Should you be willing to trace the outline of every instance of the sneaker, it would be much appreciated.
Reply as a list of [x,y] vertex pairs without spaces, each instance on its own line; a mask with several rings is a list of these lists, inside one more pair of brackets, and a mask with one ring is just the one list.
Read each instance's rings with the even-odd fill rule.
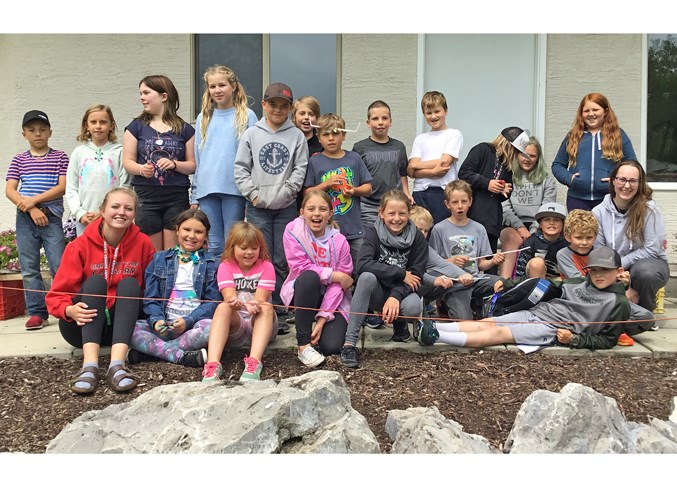
[[277,310],[276,312],[278,323],[278,330],[277,335],[284,335],[289,333],[289,325],[286,320],[290,317],[290,315],[286,310]]
[[376,329],[380,328],[384,326],[384,322],[378,316],[374,315],[367,315],[363,322],[363,324],[372,329]]
[[659,329],[659,328],[658,324],[656,324],[652,325],[649,329],[649,330],[654,331],[658,331]]
[[321,365],[326,359],[324,355],[315,350],[312,346],[308,345],[302,352],[298,354],[299,360],[307,367],[312,368]]
[[219,381],[223,379],[223,370],[222,366],[220,362],[209,362],[204,365],[202,373],[203,378],[201,382],[214,382]]
[[357,351],[354,346],[343,346],[340,352],[340,357],[341,361],[346,367],[351,368],[358,368]]
[[38,330],[43,328],[43,326],[48,324],[48,320],[43,318],[39,316],[30,316],[30,317],[25,324],[25,330]]
[[415,329],[418,329],[418,333],[416,336],[418,343],[423,346],[430,346],[434,344],[439,337],[439,333],[436,328],[436,323],[433,321],[428,319],[424,319],[416,322]]
[[127,356],[127,363],[132,365],[144,362],[158,361],[158,358],[134,349],[129,348]]
[[634,339],[633,339],[625,333],[622,333],[619,337],[617,343],[618,346],[633,346],[634,344]]
[[189,367],[202,368],[207,361],[207,354],[205,349],[199,349],[201,350],[186,351],[179,362],[179,364]]
[[246,356],[243,360],[245,364],[245,369],[240,377],[239,382],[260,381],[260,376],[263,366],[262,362],[252,357]]
[[407,342],[411,336],[408,326],[407,322],[403,320],[395,320],[393,323],[393,328],[394,332],[391,341],[396,342]]
[[427,304],[424,310],[424,314],[427,314],[427,316],[432,316],[436,314],[437,312],[437,310],[434,304],[432,302]]

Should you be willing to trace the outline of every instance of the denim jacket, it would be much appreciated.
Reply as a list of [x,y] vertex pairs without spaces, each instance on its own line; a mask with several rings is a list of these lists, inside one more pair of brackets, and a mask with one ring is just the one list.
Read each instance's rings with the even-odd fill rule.
[[[145,274],[144,312],[148,317],[148,323],[151,327],[159,320],[166,320],[165,307],[175,284],[178,265],[177,250],[172,249],[164,251],[156,252],[146,269]],[[194,267],[193,284],[198,300],[209,300],[213,302],[203,302],[191,313],[184,317],[186,324],[186,330],[191,329],[198,320],[212,318],[218,304],[222,299],[216,280],[216,275],[218,264],[215,257],[203,250],[199,250],[199,264]],[[160,298],[166,300],[156,300]]]

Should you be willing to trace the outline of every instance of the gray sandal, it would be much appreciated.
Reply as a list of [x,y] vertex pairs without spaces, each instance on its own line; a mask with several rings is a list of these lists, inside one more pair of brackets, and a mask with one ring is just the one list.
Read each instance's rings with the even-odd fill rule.
[[[77,376],[70,380],[68,385],[72,392],[79,394],[89,394],[94,392],[98,386],[100,378],[99,368],[94,366],[84,366],[79,372]],[[89,386],[85,388],[76,386],[78,382],[87,383]],[[95,377],[81,376],[85,373],[92,373]]]

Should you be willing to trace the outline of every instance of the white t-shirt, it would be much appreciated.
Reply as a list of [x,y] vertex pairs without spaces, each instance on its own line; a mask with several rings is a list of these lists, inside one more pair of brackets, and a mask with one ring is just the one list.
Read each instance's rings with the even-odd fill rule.
[[176,280],[168,301],[166,308],[166,319],[171,320],[187,316],[199,306],[199,302],[193,286],[193,279],[194,263],[190,261],[186,263],[179,262]]
[[[418,158],[422,161],[426,161],[440,158],[444,154],[448,154],[457,159],[459,159],[463,144],[463,137],[460,130],[450,128],[440,131],[433,131],[421,134],[415,138],[409,158]],[[444,188],[449,183],[457,179],[458,167],[458,161],[456,161],[444,176],[437,178],[415,178],[413,191],[422,191],[431,186]]]

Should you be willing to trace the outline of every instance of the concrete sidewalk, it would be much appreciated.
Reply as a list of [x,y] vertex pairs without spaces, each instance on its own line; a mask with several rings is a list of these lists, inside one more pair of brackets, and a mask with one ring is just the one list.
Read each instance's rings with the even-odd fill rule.
[[[51,356],[64,358],[79,357],[82,353],[81,349],[74,348],[64,341],[59,331],[58,321],[50,316],[49,325],[38,331],[25,331],[24,324],[28,317],[22,316],[0,322],[0,358],[7,357]],[[665,313],[656,315],[660,330],[647,332],[635,337],[635,345],[631,347],[617,346],[609,350],[590,351],[586,350],[572,350],[562,347],[551,347],[538,352],[542,354],[567,355],[577,356],[592,355],[639,357],[656,357],[677,356],[677,300],[665,298]],[[421,346],[412,339],[407,343],[394,343],[389,340],[392,335],[392,328],[370,329],[364,327],[359,346],[366,349],[404,349],[422,353],[428,353],[452,350],[469,352],[473,349],[455,347],[442,344],[426,347]],[[292,350],[296,347],[295,330],[293,325],[289,334],[279,336],[269,345],[268,350],[288,349]],[[521,353],[514,345],[508,346],[492,346],[484,349],[495,350],[506,350]],[[102,348],[102,355],[109,354],[109,348]]]

